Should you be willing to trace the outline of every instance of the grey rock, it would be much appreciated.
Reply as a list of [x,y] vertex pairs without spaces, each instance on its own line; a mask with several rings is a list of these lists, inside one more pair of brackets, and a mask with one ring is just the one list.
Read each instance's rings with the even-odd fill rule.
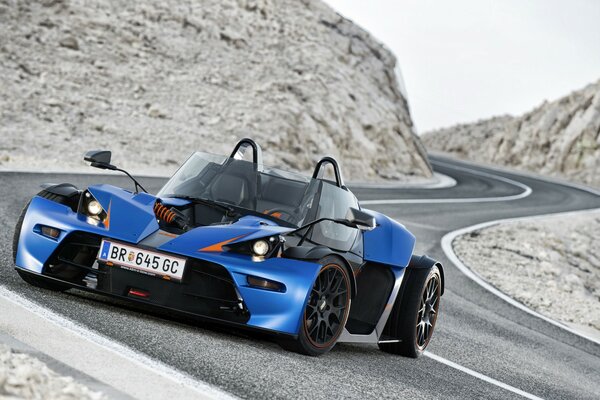
[[502,116],[467,124],[462,124],[430,132],[423,135],[422,140],[429,149],[446,152],[458,157],[484,162],[499,164],[545,174],[567,178],[590,185],[600,187],[600,80],[556,101],[546,102],[520,117]]
[[76,38],[71,36],[69,36],[64,38],[59,41],[59,45],[62,47],[68,48],[74,50],[79,50],[79,46],[78,42]]
[[[23,2],[0,15],[0,35],[8,51],[0,53],[0,148],[18,148],[10,152],[10,167],[66,169],[86,168],[78,156],[90,148],[110,147],[116,163],[135,172],[169,174],[177,167],[164,168],[164,160],[184,161],[194,149],[227,154],[239,138],[251,136],[264,146],[265,164],[309,172],[320,157],[330,154],[340,160],[348,180],[422,180],[432,176],[423,146],[415,134],[407,102],[399,89],[394,72],[396,60],[392,53],[365,31],[318,0],[182,0],[152,0],[141,2],[122,0],[72,0],[68,2],[46,1],[47,7],[38,7],[35,2]],[[81,46],[85,37],[85,52],[56,52],[56,42],[72,50]],[[24,36],[36,26],[40,41],[25,41]],[[64,107],[50,107],[45,102],[50,98]],[[44,139],[43,132],[56,132],[51,141]],[[110,126],[114,136],[97,126]],[[56,26],[46,29],[48,19]],[[7,60],[18,54],[18,62]]]
[[104,400],[108,398],[100,392],[95,392],[70,377],[60,376],[39,360],[27,354],[14,352],[7,346],[0,343],[0,398],[5,399],[58,399]]

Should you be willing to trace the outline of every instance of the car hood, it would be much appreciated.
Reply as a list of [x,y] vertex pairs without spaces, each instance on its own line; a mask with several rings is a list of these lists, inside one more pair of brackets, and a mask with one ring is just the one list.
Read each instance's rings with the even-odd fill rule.
[[164,233],[164,239],[156,247],[161,250],[184,254],[189,254],[193,252],[220,252],[223,245],[265,237],[290,232],[293,228],[283,227],[268,219],[255,216],[245,216],[230,224],[214,225],[194,228],[181,235],[173,235],[160,231],[153,208],[157,197],[146,193],[133,193],[126,190],[109,185],[98,185],[87,188],[90,192],[100,203],[108,215],[105,227],[108,231],[108,236],[134,243],[138,243],[157,233]]

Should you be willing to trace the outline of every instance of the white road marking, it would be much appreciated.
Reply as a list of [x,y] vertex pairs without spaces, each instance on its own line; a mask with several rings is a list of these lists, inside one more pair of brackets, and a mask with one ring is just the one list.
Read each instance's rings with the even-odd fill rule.
[[379,205],[402,204],[423,204],[456,203],[478,203],[489,202],[508,201],[521,199],[527,197],[532,194],[532,189],[528,186],[520,182],[507,178],[493,174],[475,170],[470,168],[462,167],[442,162],[431,162],[435,165],[439,165],[458,170],[467,172],[471,174],[485,177],[499,181],[518,187],[524,191],[515,195],[492,197],[466,198],[440,198],[418,199],[392,199],[370,200],[358,201],[362,205]]
[[465,265],[458,257],[453,250],[452,243],[456,237],[478,230],[503,223],[540,219],[550,216],[566,216],[579,214],[592,211],[598,211],[599,209],[592,209],[578,211],[546,214],[535,216],[512,218],[490,221],[463,228],[448,233],[441,239],[441,246],[448,259],[465,275],[485,289],[512,305],[551,324],[600,345],[599,340],[583,332],[574,329],[558,321],[554,320],[535,311],[502,292],[487,282],[478,274]]
[[[29,311],[56,326],[65,332],[88,341],[106,351],[124,358],[138,366],[140,373],[148,369],[155,373],[167,382],[171,382],[174,389],[182,385],[187,389],[186,394],[193,393],[192,398],[203,399],[237,399],[234,396],[216,387],[197,379],[186,373],[124,345],[116,342],[105,336],[97,333],[73,321],[29,300],[21,295],[0,285],[0,297]],[[39,335],[39,331],[32,334]],[[93,377],[94,373],[87,373]]]
[[507,384],[506,384],[488,376],[455,363],[451,361],[427,351],[425,351],[424,356],[428,357],[440,363],[444,364],[467,374],[491,384],[526,398],[534,400],[543,400],[539,397]]
[[[438,189],[454,187],[457,183],[455,179],[447,175],[438,172],[434,172],[435,182],[418,182],[414,183],[404,182],[395,183],[391,182],[387,183],[346,182],[347,186],[364,189]],[[50,175],[87,175],[110,176],[124,176],[119,172],[105,172],[103,173],[95,171],[90,167],[73,168],[68,170],[54,169],[34,170],[27,168],[10,168],[0,167],[0,173],[20,173]],[[133,172],[134,177],[146,178],[169,179],[171,175],[162,175],[154,173],[139,173]]]
[[[483,167],[489,170],[499,172],[499,173],[516,174],[529,178],[553,184],[558,184],[588,192],[600,196],[600,190],[595,189],[586,185],[572,182],[564,178],[553,176],[546,176],[529,171],[521,170],[516,170],[512,168],[486,163],[468,161],[461,158],[460,163],[477,168]],[[441,157],[448,156],[439,152],[429,152],[433,155],[436,155]],[[433,164],[438,163],[445,163],[442,161],[432,161]]]
[[435,189],[450,188],[458,185],[455,179],[447,175],[437,172],[433,172],[438,182],[430,183],[404,183],[406,182],[398,183],[376,183],[354,182],[347,182],[347,186],[354,188],[369,189]]
[[407,225],[423,229],[438,231],[445,231],[445,229],[441,228],[438,226],[415,222],[414,221],[402,220],[400,223],[404,225]]
[[[177,371],[163,363],[122,345],[118,344],[40,306],[1,286],[0,295],[7,297],[5,291],[19,298],[16,303],[23,305],[21,302],[29,303],[36,312],[52,322],[75,332],[84,337],[91,338],[108,349],[127,356],[162,373],[166,376],[195,388],[205,395],[209,393],[215,398],[235,398],[230,395],[192,377],[182,372]],[[456,230],[445,235],[442,239],[441,245],[446,255],[465,275],[484,288],[516,307],[528,313],[544,320],[556,326],[600,345],[598,340],[538,313],[532,310],[503,293],[489,284],[462,263],[453,251],[451,242],[458,236],[476,230],[505,222],[534,219],[554,215],[567,215],[596,210],[600,209],[548,214],[530,217],[513,218],[491,221]],[[517,195],[496,197],[478,198],[414,199],[368,200],[359,202],[363,204],[399,204],[422,203],[474,203],[515,200],[524,198],[532,194],[532,189],[526,185],[511,179],[442,162],[431,162],[436,164],[501,181],[522,188],[523,192]],[[529,399],[542,400],[541,398],[436,355],[427,351],[423,355],[436,361],[496,386]],[[600,192],[584,186],[561,182],[561,184],[596,194]],[[549,179],[543,179],[543,177],[534,176],[532,177],[554,183]],[[514,172],[497,168],[501,172]],[[391,186],[380,185],[382,188]],[[380,186],[369,186],[373,188]]]

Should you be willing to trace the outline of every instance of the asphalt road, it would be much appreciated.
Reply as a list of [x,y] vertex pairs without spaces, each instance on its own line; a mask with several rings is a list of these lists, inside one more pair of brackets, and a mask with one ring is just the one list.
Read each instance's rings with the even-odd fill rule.
[[[37,289],[22,282],[13,269],[11,243],[14,224],[23,205],[37,192],[41,182],[71,182],[81,186],[101,182],[129,186],[128,179],[117,176],[0,173],[0,220],[5,228],[0,231],[0,284],[89,328],[238,396],[246,398],[491,398],[506,399],[520,396],[428,357],[413,360],[386,354],[369,345],[339,345],[327,356],[312,358],[286,352],[268,338],[170,318],[164,315],[152,314],[116,301],[76,291],[60,294]],[[596,399],[600,397],[600,346],[579,337],[517,309],[488,292],[467,278],[446,259],[440,247],[440,240],[445,233],[465,226],[496,219],[600,207],[600,197],[580,190],[519,175],[489,171],[481,167],[474,168],[455,161],[434,158],[436,170],[456,178],[457,186],[444,189],[356,189],[355,193],[361,200],[467,198],[518,196],[524,189],[481,173],[486,172],[523,183],[532,189],[530,196],[510,201],[450,203],[371,204],[367,207],[383,212],[404,223],[417,236],[417,251],[439,259],[445,265],[446,289],[435,333],[428,350],[438,356],[539,397],[550,399]],[[140,182],[151,191],[157,191],[164,180],[145,178]]]

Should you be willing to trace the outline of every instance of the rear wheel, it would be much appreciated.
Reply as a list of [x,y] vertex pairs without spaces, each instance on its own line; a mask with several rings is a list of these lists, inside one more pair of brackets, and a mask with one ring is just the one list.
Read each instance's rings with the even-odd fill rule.
[[414,358],[421,355],[431,340],[437,319],[441,294],[441,282],[440,271],[436,265],[428,269],[407,269],[403,290],[397,298],[384,331],[384,335],[391,338],[400,340],[400,342],[392,343],[380,343],[379,346],[382,351]]
[[[69,287],[33,274],[17,269],[19,276],[27,283],[40,288],[55,291],[66,291]],[[22,229],[23,222],[30,203],[29,201],[22,211],[17,221],[13,237],[13,259],[16,264],[16,259],[19,241]]]
[[31,202],[32,201],[29,201],[22,210],[17,221],[14,232],[13,237],[13,248],[12,246],[13,254],[13,260],[16,264],[16,259],[18,247],[19,240],[20,236],[25,215]]
[[351,286],[349,273],[341,261],[337,257],[327,256],[320,260],[322,268],[315,281],[305,308],[299,332],[298,339],[279,343],[286,349],[312,356],[318,356],[331,350],[335,345],[345,326],[349,313],[351,297]]

